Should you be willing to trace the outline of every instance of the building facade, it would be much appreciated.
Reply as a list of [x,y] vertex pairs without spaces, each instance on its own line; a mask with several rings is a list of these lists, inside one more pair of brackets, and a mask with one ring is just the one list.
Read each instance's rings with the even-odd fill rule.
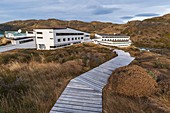
[[130,41],[130,36],[128,36],[121,34],[95,34],[95,38],[91,40],[96,44],[99,44],[113,46],[123,47],[127,47],[131,45],[132,43],[131,39]]
[[5,31],[5,36],[6,38],[11,40],[11,44],[14,45],[16,46],[14,47],[20,48],[24,48],[22,49],[28,48],[33,49],[31,48],[36,48],[35,38],[35,34],[31,31],[25,32],[27,33],[22,33],[18,31]]
[[36,45],[38,50],[48,50],[58,48],[58,47],[62,47],[75,44],[80,43],[87,42],[91,42],[90,35],[91,34],[87,33],[77,30],[69,28],[42,28],[40,29],[34,29],[34,31],[36,39]]

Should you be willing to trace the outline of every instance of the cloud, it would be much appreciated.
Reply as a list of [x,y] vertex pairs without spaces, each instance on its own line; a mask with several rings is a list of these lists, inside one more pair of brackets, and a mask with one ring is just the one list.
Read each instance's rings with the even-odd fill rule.
[[143,14],[138,14],[134,16],[136,17],[148,17],[159,16],[161,14],[151,13],[141,13]]
[[127,20],[134,18],[134,16],[122,16],[124,17],[119,17],[124,20],[129,19]]
[[169,12],[170,12],[170,4],[170,0],[150,0],[146,2],[143,2],[143,0],[82,0],[84,1],[76,0],[1,0],[0,5],[1,3],[0,12],[0,22],[5,22],[13,20],[40,19],[44,19],[53,18],[65,20],[75,20],[88,21],[86,22],[93,21],[102,21],[116,23],[124,23],[130,20],[136,19],[140,19],[140,20],[157,16],[165,14]]
[[92,10],[92,14],[97,15],[104,15],[113,13],[115,11],[119,10],[120,8],[113,7],[111,8],[106,7],[102,6],[90,6],[89,8],[93,9]]

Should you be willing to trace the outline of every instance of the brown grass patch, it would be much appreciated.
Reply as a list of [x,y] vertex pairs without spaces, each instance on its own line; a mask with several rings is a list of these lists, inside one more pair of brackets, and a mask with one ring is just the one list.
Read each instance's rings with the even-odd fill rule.
[[47,51],[25,50],[16,50],[8,52],[2,53],[0,55],[0,112],[5,113],[48,113],[64,89],[69,81],[75,77],[87,71],[116,56],[111,50],[98,46],[91,44],[80,44],[64,48],[51,51]]
[[123,67],[116,70],[113,74],[109,80],[110,84],[111,84],[109,88],[115,92],[121,94],[128,96],[139,97],[147,96],[152,94],[156,92],[157,88],[157,84],[156,82],[143,68],[136,65],[134,65],[127,67]]
[[[122,68],[121,68],[114,72],[114,74],[110,78],[109,82],[103,91],[103,112],[106,113],[170,113],[170,76],[170,72],[169,68],[170,64],[169,56],[157,54],[150,52],[144,52],[146,51],[141,52],[137,50],[127,48],[126,50],[131,52],[134,57],[136,57],[136,58],[129,66]],[[157,82],[159,90],[155,93],[150,93],[148,96],[148,94],[143,97],[133,96],[132,93],[132,89],[130,92],[126,89],[130,89],[133,87],[128,87],[128,82],[133,83],[132,86],[138,87],[139,83],[146,82],[144,84],[134,91],[140,91],[144,86],[147,89],[146,85],[149,84],[153,83],[153,82],[149,82],[150,79],[150,78],[146,79],[144,75],[149,75],[149,76],[154,79],[151,79]],[[122,90],[125,92],[121,92],[121,94],[117,93],[116,91],[112,89],[112,85],[116,83],[121,80],[128,81],[125,85],[125,83],[120,83],[120,87],[124,84],[125,89]],[[129,80],[127,76],[130,74],[136,75],[142,75],[138,78],[142,77],[141,80],[144,78],[146,80],[142,81],[141,81],[135,78],[136,82],[131,79]],[[136,70],[136,66],[133,68],[129,68],[134,66],[135,65],[141,66],[139,71]],[[116,77],[122,77],[122,72],[126,79],[122,79],[122,78],[117,79]],[[131,94],[131,96],[127,96],[127,92]],[[154,88],[149,91],[156,89],[153,87],[150,88]],[[143,90],[144,92],[148,92],[147,90]],[[113,87],[118,87],[118,84],[115,86]],[[149,83],[146,83],[148,81]],[[117,90],[120,91],[120,89]],[[127,69],[129,70],[124,70]],[[143,70],[142,72],[140,71]]]

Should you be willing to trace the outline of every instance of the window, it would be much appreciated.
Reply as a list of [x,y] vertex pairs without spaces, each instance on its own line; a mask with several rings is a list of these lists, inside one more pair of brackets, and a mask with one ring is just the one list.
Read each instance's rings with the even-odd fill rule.
[[56,48],[56,46],[50,46],[50,48]]
[[80,38],[83,39],[83,37]]
[[27,40],[19,41],[19,44],[21,44],[29,42],[34,41],[33,39],[31,39]]
[[77,37],[74,39],[77,40]]
[[33,34],[33,32],[32,31],[28,31],[28,34]]
[[37,32],[37,34],[43,34],[43,32]]
[[43,39],[43,37],[37,37],[37,39]]
[[58,42],[61,42],[61,39],[58,39]]
[[74,38],[71,39],[74,40]]
[[64,39],[63,37],[63,41],[66,41],[65,37]]
[[68,38],[68,41],[70,41],[70,38]]
[[71,35],[84,35],[84,33],[56,33],[56,36],[60,36]]
[[78,37],[78,40],[80,40],[80,37]]
[[51,31],[49,31],[49,33],[54,33]]
[[90,37],[90,35],[85,35],[85,37]]
[[53,40],[53,38],[49,38],[52,40]]

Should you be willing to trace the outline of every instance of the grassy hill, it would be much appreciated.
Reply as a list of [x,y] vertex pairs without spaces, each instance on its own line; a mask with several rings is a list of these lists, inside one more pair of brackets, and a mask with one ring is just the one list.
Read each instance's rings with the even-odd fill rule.
[[0,24],[0,30],[4,31],[7,30],[15,30],[22,29],[23,31],[30,30],[41,27],[51,27],[62,26],[66,26],[84,31],[92,33],[107,33],[111,34],[116,33],[123,33],[131,36],[132,42],[133,40],[134,45],[141,47],[160,48],[170,48],[170,14],[168,14],[161,17],[159,17],[143,20],[145,21],[133,21],[129,22],[126,24],[114,24],[112,23],[95,21],[91,22],[86,22],[74,20],[70,21],[64,21],[55,19],[41,20],[28,20],[20,21],[22,20],[13,21],[2,24]]
[[159,48],[166,48],[170,49],[170,14],[168,14],[161,17],[159,17],[143,20],[145,21],[134,21],[127,23],[127,27],[128,26],[123,32],[123,33],[128,34],[132,37],[132,40],[136,46],[144,47]]
[[[31,30],[35,28],[46,27],[50,27],[65,26],[78,29],[84,31],[92,33],[94,32],[101,33],[109,33],[120,32],[121,30],[120,26],[124,26],[122,25],[121,25],[109,23],[95,21],[88,23],[89,22],[84,22],[75,20],[69,21],[65,21],[54,19],[50,19],[46,20],[28,20],[20,21],[22,20],[8,22],[3,24],[0,24],[0,30],[4,31],[7,30],[16,30],[21,29],[25,31],[27,30]],[[112,30],[115,29],[115,31]],[[106,30],[109,29],[111,30]]]

